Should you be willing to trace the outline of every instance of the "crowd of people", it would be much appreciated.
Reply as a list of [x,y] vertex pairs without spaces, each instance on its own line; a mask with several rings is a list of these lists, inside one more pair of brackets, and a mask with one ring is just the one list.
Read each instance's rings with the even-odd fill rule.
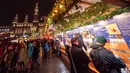
[[19,40],[17,41],[19,42],[11,42],[11,40],[6,40],[0,41],[0,46],[1,44],[0,49],[0,73],[28,73],[32,72],[32,71],[40,66],[40,56],[44,56],[41,58],[47,59],[50,52],[52,49],[52,55],[54,55],[58,57],[59,56],[60,56],[59,50],[60,52],[60,47],[58,39],[48,39],[50,40],[46,39],[37,39],[29,40],[21,39]]
[[[96,73],[90,69],[89,64],[91,60],[98,72],[103,73],[130,73],[128,72],[122,71],[122,68],[126,68],[126,66],[122,59],[118,56],[113,54],[112,51],[108,50],[104,47],[107,42],[107,39],[103,36],[97,36],[93,37],[91,47],[90,45],[88,49],[88,45],[86,45],[81,34],[78,33],[74,34],[74,37],[70,39],[64,38],[65,43],[64,44],[64,45],[66,49],[66,53],[68,54],[69,62],[70,60],[71,70],[70,68],[71,73]],[[91,51],[87,51],[89,50],[90,47],[91,49]]]
[[[105,37],[101,36],[93,37],[91,46],[86,45],[82,36],[78,33],[76,33],[73,38],[69,39],[66,35],[62,40],[60,38],[56,37],[57,38],[48,39],[44,38],[44,39],[27,40],[21,39],[17,41],[19,42],[13,42],[9,41],[9,40],[3,43],[1,40],[0,45],[0,73],[27,73],[32,72],[32,71],[40,66],[40,57],[47,59],[50,53],[58,57],[60,56],[61,40],[63,43],[70,62],[70,73],[95,73],[90,69],[89,64],[91,60],[97,70],[101,73],[122,73],[121,68],[125,68],[126,66],[122,59],[121,58],[116,56],[109,50],[108,50],[104,47],[107,41]],[[89,48],[92,48],[91,51],[88,51]]]

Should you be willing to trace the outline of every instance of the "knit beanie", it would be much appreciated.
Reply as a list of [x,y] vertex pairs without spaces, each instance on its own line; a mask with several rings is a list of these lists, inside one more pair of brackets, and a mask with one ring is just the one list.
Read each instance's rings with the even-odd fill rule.
[[97,38],[97,42],[104,45],[107,41],[105,37],[103,36],[98,36]]

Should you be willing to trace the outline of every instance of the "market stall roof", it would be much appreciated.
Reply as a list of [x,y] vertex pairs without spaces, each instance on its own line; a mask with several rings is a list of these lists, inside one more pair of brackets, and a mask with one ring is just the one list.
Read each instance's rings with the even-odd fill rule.
[[130,6],[130,0],[103,0],[104,2],[113,4],[119,6],[123,7]]
[[83,1],[94,4],[97,2],[101,2],[101,0],[80,0]]
[[118,6],[125,7],[130,5],[130,0],[80,0],[86,2],[93,4],[97,3],[95,2],[99,2],[103,1],[107,3],[113,4]]

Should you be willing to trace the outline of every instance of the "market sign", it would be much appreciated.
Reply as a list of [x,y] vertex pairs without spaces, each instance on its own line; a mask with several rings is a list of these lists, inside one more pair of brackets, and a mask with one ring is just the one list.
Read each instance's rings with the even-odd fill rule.
[[125,40],[129,47],[130,49],[130,13],[123,13],[123,14],[115,16],[114,18],[119,28],[119,29],[121,32]]

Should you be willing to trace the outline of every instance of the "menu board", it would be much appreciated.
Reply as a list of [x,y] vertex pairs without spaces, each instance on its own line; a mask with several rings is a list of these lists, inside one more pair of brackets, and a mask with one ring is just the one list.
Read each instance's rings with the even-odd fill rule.
[[125,40],[129,48],[130,48],[130,37],[124,37]]
[[117,23],[112,23],[114,24],[110,24],[106,25],[106,27],[108,31],[109,34],[121,34],[116,24]]
[[120,19],[116,19],[117,23],[118,26],[124,37],[125,36],[130,36],[130,21],[129,23],[130,17],[129,19],[127,18],[124,18]]
[[122,34],[126,42],[130,49],[130,16],[128,16],[123,18],[117,19],[114,20],[116,21],[120,31],[121,31]]

